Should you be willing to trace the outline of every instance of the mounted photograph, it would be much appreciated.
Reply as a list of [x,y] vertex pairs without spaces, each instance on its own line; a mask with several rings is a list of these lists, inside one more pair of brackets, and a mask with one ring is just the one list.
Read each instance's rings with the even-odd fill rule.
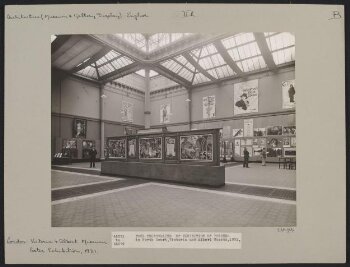
[[297,227],[296,157],[296,106],[298,85],[295,80],[295,35],[291,32],[240,32],[211,34],[193,33],[131,33],[51,35],[51,189],[51,227]]

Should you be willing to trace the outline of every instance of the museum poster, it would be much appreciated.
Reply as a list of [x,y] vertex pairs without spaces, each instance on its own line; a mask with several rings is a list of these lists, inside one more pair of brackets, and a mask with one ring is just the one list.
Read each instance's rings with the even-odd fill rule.
[[129,147],[128,152],[128,156],[131,157],[135,157],[136,155],[136,139],[132,139],[128,140],[128,145]]
[[215,96],[205,96],[207,97],[203,97],[203,119],[207,119],[214,118],[215,116]]
[[175,146],[176,139],[173,137],[166,137],[165,140],[166,156],[168,158],[174,158],[176,157]]
[[188,160],[209,161],[213,161],[213,135],[211,134],[206,134],[204,135],[195,135],[181,136],[180,139],[180,159],[183,160]]
[[109,157],[112,158],[126,158],[126,140],[124,139],[119,139],[115,140],[110,140],[108,141]]
[[171,108],[169,103],[167,104],[162,104],[160,107],[160,123],[169,123],[170,121],[170,110]]
[[253,80],[245,82],[234,84],[234,115],[249,113],[258,112],[258,80],[256,79],[257,80]]
[[140,159],[161,159],[162,157],[162,137],[149,137],[145,138],[140,138],[139,141],[139,155]]
[[78,138],[86,138],[87,124],[87,120],[83,119],[74,119],[73,132],[73,137]]
[[243,129],[242,128],[240,129],[232,129],[232,136],[235,137],[243,137]]
[[121,113],[122,117],[122,121],[131,122],[133,122],[133,104],[129,102],[125,101],[122,101],[122,108]]
[[248,119],[244,120],[244,136],[247,137],[252,137],[254,135],[253,124],[253,119]]
[[295,80],[290,80],[286,81],[283,81],[282,84],[282,108],[285,109],[295,108],[295,93],[296,95],[295,86]]
[[234,147],[235,155],[240,156],[240,139],[235,139],[234,142]]

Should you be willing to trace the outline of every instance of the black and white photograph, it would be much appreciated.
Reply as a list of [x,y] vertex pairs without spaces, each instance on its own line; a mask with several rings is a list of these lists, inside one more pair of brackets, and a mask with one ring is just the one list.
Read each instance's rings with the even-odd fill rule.
[[[295,79],[295,35],[289,32],[243,32],[219,34],[177,33],[127,33],[72,35],[51,35],[52,101],[52,190],[52,227],[155,227],[159,226],[192,227],[198,226],[207,227],[253,227],[296,226],[296,168],[290,168],[294,151],[286,148],[292,146],[290,138],[295,138],[295,126],[283,127],[279,125],[295,125],[295,109],[284,110],[281,83]],[[74,131],[65,130],[71,122],[74,126]],[[65,155],[64,159],[55,157],[59,152]],[[73,104],[68,105],[72,99],[79,99]],[[282,134],[289,136],[282,140]],[[58,145],[65,139],[65,145]],[[255,213],[249,210],[260,210]],[[265,113],[270,110],[271,115]]]

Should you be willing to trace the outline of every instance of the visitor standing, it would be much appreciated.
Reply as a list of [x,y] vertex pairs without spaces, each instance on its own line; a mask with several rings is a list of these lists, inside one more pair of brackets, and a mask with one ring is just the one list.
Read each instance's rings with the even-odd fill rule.
[[92,149],[90,151],[90,168],[93,168],[91,167],[95,168],[95,164],[97,152],[95,148],[96,147],[92,147]]
[[245,147],[244,150],[244,158],[243,167],[250,168],[248,167],[249,157],[249,153],[247,149]]
[[266,161],[267,153],[265,148],[263,148],[261,152],[262,164],[262,166],[266,166]]

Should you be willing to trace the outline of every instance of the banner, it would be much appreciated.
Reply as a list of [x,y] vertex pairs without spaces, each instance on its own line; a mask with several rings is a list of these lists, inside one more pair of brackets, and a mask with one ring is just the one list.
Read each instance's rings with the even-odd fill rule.
[[234,84],[234,115],[249,113],[258,112],[258,80],[252,80],[250,81]]
[[215,116],[215,96],[205,96],[207,97],[203,97],[203,119],[207,119],[214,118]]
[[295,108],[295,92],[296,94],[295,87],[295,80],[290,80],[282,82],[282,108],[285,109]]
[[131,122],[133,122],[133,104],[131,103],[126,101],[122,101],[122,110],[121,108],[122,121]]
[[253,119],[246,119],[248,120],[244,120],[244,136],[246,137],[250,137],[254,136],[253,123]]
[[162,104],[160,107],[160,123],[169,123],[170,121],[170,116],[171,110],[170,110],[171,108],[169,103],[167,104]]

